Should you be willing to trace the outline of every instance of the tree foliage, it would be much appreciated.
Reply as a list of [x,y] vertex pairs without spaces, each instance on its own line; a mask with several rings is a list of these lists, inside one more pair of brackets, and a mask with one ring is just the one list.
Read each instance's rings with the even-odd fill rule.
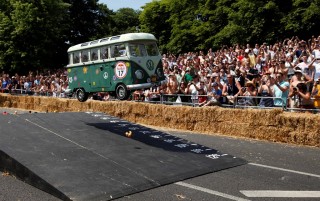
[[294,35],[304,39],[309,38],[313,35],[319,35],[320,19],[320,0],[196,0],[154,0],[144,6],[142,11],[129,8],[123,8],[116,11],[111,10],[104,4],[100,4],[98,0],[0,0],[0,69],[11,72],[25,72],[46,68],[60,68],[67,64],[67,49],[72,45],[112,35],[138,31],[153,33],[158,39],[161,51],[176,53],[213,48],[219,48],[223,45],[243,44],[250,43],[275,42]]

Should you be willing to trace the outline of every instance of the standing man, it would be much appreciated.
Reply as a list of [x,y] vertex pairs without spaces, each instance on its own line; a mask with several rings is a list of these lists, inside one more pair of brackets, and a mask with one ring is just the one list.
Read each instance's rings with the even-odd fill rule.
[[287,105],[287,101],[289,93],[289,82],[284,80],[284,76],[282,72],[277,72],[276,77],[276,82],[274,88],[274,96],[278,98],[275,98],[274,101],[274,105],[277,107],[286,107]]

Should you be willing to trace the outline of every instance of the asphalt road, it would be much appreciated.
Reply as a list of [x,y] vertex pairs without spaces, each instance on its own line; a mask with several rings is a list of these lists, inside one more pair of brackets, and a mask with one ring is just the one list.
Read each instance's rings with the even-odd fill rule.
[[[153,201],[194,200],[198,201],[227,200],[250,200],[265,201],[274,200],[278,201],[289,200],[320,200],[320,149],[316,148],[291,145],[235,138],[225,137],[217,135],[205,135],[195,133],[164,130],[169,133],[196,143],[201,144],[231,155],[242,158],[250,162],[245,165],[205,175],[164,186],[124,197],[116,200],[121,201],[129,200],[130,201]],[[25,201],[33,201],[60,200],[11,176],[1,172],[0,179],[0,201],[10,201],[14,200]],[[4,110],[12,113],[16,110],[0,109],[1,115]],[[19,113],[30,112],[28,111],[16,111]]]

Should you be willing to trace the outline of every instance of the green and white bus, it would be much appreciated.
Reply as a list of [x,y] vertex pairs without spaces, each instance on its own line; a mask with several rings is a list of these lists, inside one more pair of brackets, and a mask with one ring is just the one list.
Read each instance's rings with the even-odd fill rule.
[[148,33],[129,33],[127,34],[117,35],[79,44],[68,48],[69,62],[67,66],[69,87],[70,92],[74,93],[79,101],[83,102],[87,100],[90,95],[99,92],[108,92],[121,100],[126,100],[129,96],[131,91],[139,89],[149,88],[154,85],[160,85],[165,79],[162,66],[161,56],[158,49],[155,36]]

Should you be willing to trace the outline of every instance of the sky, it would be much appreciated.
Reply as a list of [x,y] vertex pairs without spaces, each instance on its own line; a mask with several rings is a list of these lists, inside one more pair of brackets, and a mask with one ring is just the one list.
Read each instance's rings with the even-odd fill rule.
[[124,7],[128,8],[128,7],[133,9],[136,10],[141,10],[141,6],[143,6],[147,3],[151,2],[153,0],[99,0],[99,3],[102,3],[107,5],[107,7],[111,10],[116,11],[120,8],[124,8]]

